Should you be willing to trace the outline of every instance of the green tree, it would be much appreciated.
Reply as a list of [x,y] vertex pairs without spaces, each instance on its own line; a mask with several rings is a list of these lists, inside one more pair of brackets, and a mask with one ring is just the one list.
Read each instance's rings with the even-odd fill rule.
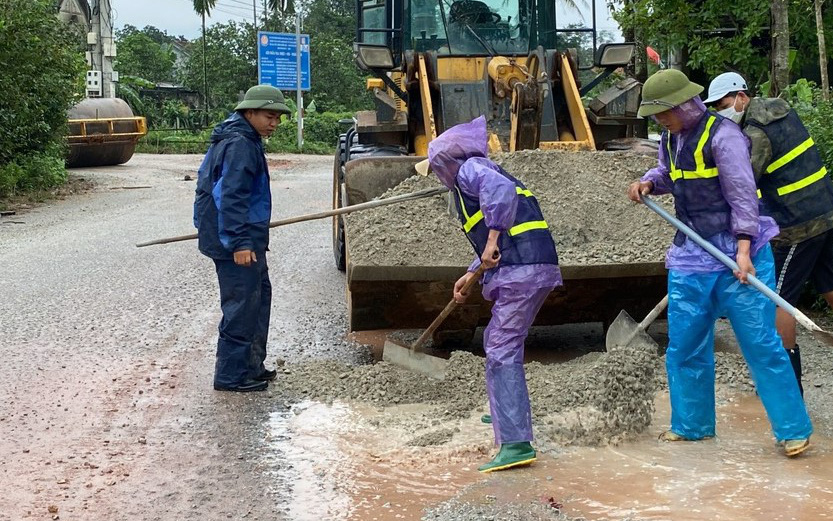
[[760,40],[765,36],[770,24],[770,6],[768,0],[705,0],[694,2],[687,0],[629,0],[624,4],[614,0],[609,2],[614,11],[614,17],[625,31],[641,31],[643,42],[663,50],[676,49],[688,56],[686,65],[712,75],[729,70],[740,70],[755,80],[764,76],[769,68],[767,53],[760,48]]
[[[184,68],[182,82],[188,87],[205,94],[203,78],[203,68],[205,65],[211,107],[220,107],[224,110],[235,104],[240,91],[245,91],[257,81],[256,40],[254,25],[248,22],[240,23],[231,21],[224,24],[216,24],[209,27],[206,31],[205,43],[202,38],[194,42],[191,54]],[[204,62],[203,48],[206,49]]]
[[353,111],[369,108],[371,104],[371,99],[365,87],[366,76],[358,69],[353,58],[352,45],[337,37],[333,37],[323,32],[313,32],[310,38],[311,98],[316,101],[317,110],[338,112],[345,111]]
[[153,82],[172,81],[174,77],[174,70],[175,56],[168,44],[160,44],[143,32],[137,32],[125,33],[120,31],[117,35],[118,54],[115,65],[116,70],[123,74],[140,77]]
[[0,190],[0,197],[21,189],[49,187],[63,181],[65,177],[63,162],[63,138],[66,132],[67,111],[80,97],[83,90],[82,75],[84,68],[83,55],[78,51],[82,37],[73,28],[60,22],[56,15],[54,2],[50,0],[0,0],[0,62],[4,71],[0,76]]
[[308,97],[315,101],[318,110],[327,111],[352,111],[370,108],[371,99],[365,88],[365,81],[368,76],[355,65],[352,48],[356,28],[355,0],[313,0],[301,3],[290,0],[286,1],[286,10],[280,11],[280,0],[270,0],[268,5],[270,13],[268,26],[278,31],[295,32],[295,11],[297,7],[304,13],[303,26],[304,33],[310,34],[311,90]]

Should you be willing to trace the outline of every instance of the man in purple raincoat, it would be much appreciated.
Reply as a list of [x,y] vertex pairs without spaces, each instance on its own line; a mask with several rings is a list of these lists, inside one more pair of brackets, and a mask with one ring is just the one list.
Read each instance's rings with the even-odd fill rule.
[[671,426],[659,436],[662,441],[695,441],[715,436],[714,322],[719,317],[727,317],[730,321],[777,440],[787,456],[795,456],[807,449],[812,428],[790,362],[775,328],[775,305],[759,291],[746,284],[747,274],[753,274],[770,287],[775,286],[773,254],[768,241],[779,232],[773,218],[760,215],[755,180],[749,155],[748,142],[737,125],[715,113],[707,111],[698,94],[704,89],[676,70],[662,70],[650,77],[643,86],[643,99],[639,111],[639,116],[651,116],[664,127],[659,150],[659,165],[630,186],[628,196],[639,203],[642,194],[673,194],[677,217],[730,257],[735,258],[740,271],[733,273],[693,241],[678,232],[666,256],[669,298],[668,313],[669,342],[666,359],[671,405]]
[[520,182],[488,158],[488,138],[485,118],[481,116],[473,121],[450,128],[430,143],[428,163],[441,182],[450,189],[463,225],[463,229],[477,256],[466,273],[454,285],[454,299],[461,303],[468,297],[460,291],[482,262],[487,269],[482,281],[484,298],[494,302],[491,319],[484,333],[484,347],[486,354],[486,383],[495,438],[500,450],[493,460],[478,468],[483,473],[528,464],[536,459],[536,453],[531,444],[532,436],[531,411],[523,364],[525,339],[529,328],[548,294],[562,282],[555,245],[534,195]]

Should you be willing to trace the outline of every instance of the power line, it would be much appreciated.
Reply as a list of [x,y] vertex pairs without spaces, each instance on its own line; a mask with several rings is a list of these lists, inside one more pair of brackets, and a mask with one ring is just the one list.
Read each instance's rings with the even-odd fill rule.
[[255,3],[248,2],[241,0],[226,0],[236,4],[240,4],[241,6],[245,6],[246,9],[249,9],[256,8],[262,13],[263,10],[261,6],[257,5],[256,1]]
[[228,11],[219,7],[215,5],[214,10],[237,18],[242,19],[248,22],[252,22],[252,13],[244,14],[238,12]]
[[[218,8],[223,8],[222,12],[227,12],[230,10],[235,13],[240,12],[245,12],[244,8],[238,6],[221,3],[217,2],[212,10],[212,12],[215,10],[221,10]],[[252,13],[250,9],[247,15],[251,16]]]

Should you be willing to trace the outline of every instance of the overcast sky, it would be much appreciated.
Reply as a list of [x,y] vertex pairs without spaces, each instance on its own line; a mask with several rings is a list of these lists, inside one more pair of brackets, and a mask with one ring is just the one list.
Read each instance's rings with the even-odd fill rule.
[[[129,24],[141,29],[149,24],[176,36],[182,35],[191,40],[200,36],[201,18],[193,9],[193,2],[189,0],[110,0],[114,13],[114,24],[117,29]],[[253,0],[217,0],[216,4],[206,25],[231,20],[253,22]],[[607,16],[606,2],[602,0],[595,0],[598,11],[598,29],[616,29],[616,23]],[[563,2],[558,2],[560,26],[576,18],[573,14],[562,10]],[[583,1],[579,0],[577,4],[585,6],[583,10],[587,11],[592,0]],[[263,7],[263,0],[255,0],[259,17]],[[588,25],[590,21],[589,13],[585,13],[585,21]]]
[[[117,29],[129,24],[141,28],[151,25],[176,36],[182,35],[189,39],[194,39],[200,36],[201,18],[193,9],[193,1],[186,0],[111,0],[111,4],[114,14],[114,24]],[[211,17],[206,20],[207,25],[230,20],[253,22],[253,9],[252,0],[217,0],[216,7],[211,13]],[[262,10],[263,0],[256,0],[258,7],[258,16]]]

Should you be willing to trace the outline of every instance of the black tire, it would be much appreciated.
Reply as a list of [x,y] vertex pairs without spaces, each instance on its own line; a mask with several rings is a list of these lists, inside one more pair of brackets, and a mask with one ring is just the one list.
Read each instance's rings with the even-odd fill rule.
[[[344,135],[342,135],[334,157],[333,188],[333,209],[337,209],[343,206],[341,185],[342,187],[343,175],[342,169],[345,162],[345,150],[346,140]],[[333,232],[333,251],[336,268],[340,271],[346,271],[346,247],[344,227],[344,222],[342,216],[333,216],[332,220]]]

